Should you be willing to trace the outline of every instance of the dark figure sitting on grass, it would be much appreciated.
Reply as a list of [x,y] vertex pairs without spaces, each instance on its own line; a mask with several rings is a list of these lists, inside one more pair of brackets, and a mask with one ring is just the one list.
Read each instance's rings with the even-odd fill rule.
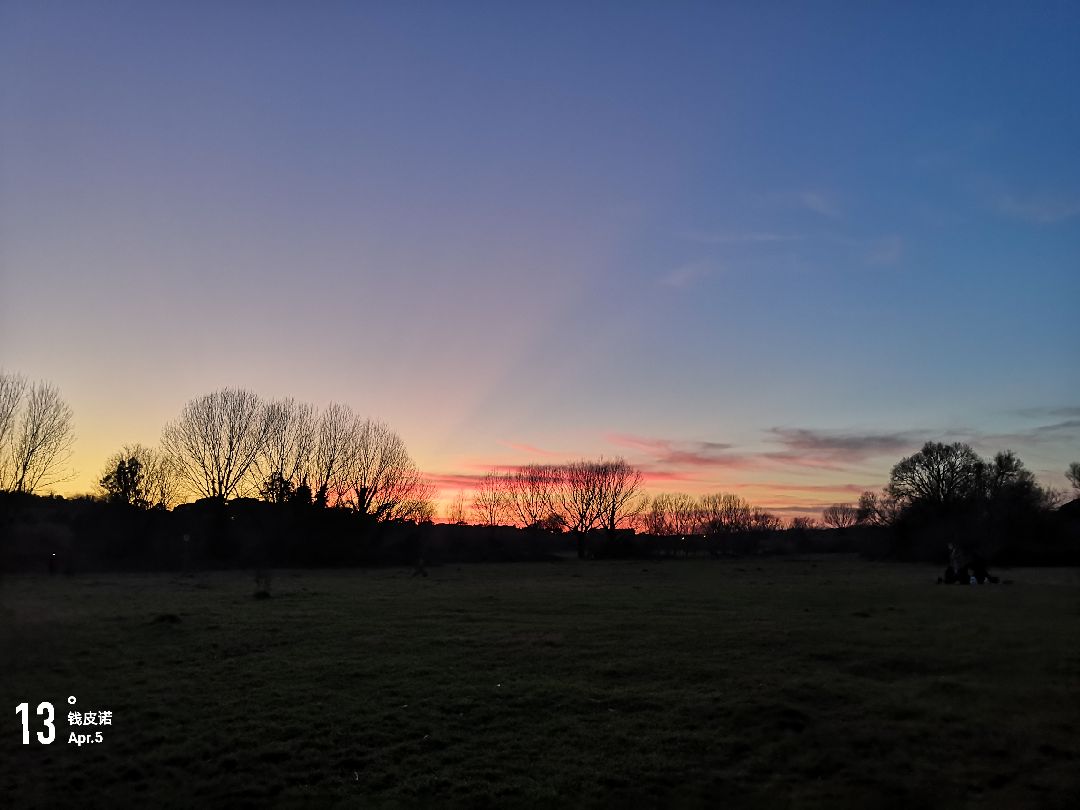
[[949,542],[949,565],[945,571],[944,577],[938,579],[939,584],[985,584],[989,583],[996,584],[1000,581],[998,577],[991,576],[988,571],[984,560],[976,553],[969,556],[964,553],[958,545]]
[[999,578],[989,574],[985,561],[977,554],[973,554],[971,558],[970,567],[972,578],[979,584],[996,584],[1000,582]]

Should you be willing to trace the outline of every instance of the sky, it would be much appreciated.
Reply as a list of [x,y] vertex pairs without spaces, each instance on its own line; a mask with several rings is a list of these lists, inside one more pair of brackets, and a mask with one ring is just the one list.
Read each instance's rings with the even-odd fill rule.
[[0,2],[0,368],[57,383],[76,414],[75,477],[55,489],[68,494],[92,490],[106,457],[125,443],[153,444],[189,399],[227,385],[324,404],[335,400],[391,425],[448,500],[494,466],[621,455],[642,468],[649,491],[733,491],[782,515],[807,514],[886,484],[891,466],[929,440],[965,441],[984,454],[1012,448],[1046,485],[1066,489],[1065,468],[1080,457],[1080,12],[1078,3],[302,2]]

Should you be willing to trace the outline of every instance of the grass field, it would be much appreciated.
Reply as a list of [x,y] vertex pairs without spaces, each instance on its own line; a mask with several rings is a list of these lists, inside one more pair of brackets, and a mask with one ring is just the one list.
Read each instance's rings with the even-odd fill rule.
[[[932,568],[829,559],[507,564],[433,568],[425,579],[401,570],[275,572],[271,599],[256,600],[252,572],[165,575],[8,576],[0,584],[0,683],[7,706],[0,760],[0,806],[342,805],[347,806],[890,806],[1072,807],[1080,794],[1080,571],[1027,568],[1000,572],[1015,585],[938,587]],[[22,740],[16,703],[54,702],[58,740],[48,746]],[[113,725],[90,730],[68,727],[68,708],[113,711]],[[101,744],[68,745],[70,732],[103,731]]]

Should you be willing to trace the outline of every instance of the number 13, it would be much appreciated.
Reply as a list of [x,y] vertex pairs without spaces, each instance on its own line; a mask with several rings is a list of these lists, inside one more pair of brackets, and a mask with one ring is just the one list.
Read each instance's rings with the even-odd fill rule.
[[[36,711],[37,715],[46,715],[43,724],[48,733],[37,732],[38,741],[42,744],[50,744],[55,740],[54,707],[50,702],[42,702],[37,707]],[[23,737],[22,741],[24,745],[29,744],[29,727],[28,704],[24,702],[17,706],[16,713],[22,715]]]

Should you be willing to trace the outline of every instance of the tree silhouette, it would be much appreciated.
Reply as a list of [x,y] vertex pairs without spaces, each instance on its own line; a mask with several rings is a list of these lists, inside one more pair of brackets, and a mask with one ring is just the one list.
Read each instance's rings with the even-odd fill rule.
[[18,409],[23,399],[27,385],[25,378],[19,375],[0,372],[0,490],[8,490],[13,488],[14,478],[14,463],[12,441],[16,430]]
[[699,502],[700,518],[702,532],[708,535],[730,534],[750,530],[753,525],[753,508],[747,500],[728,492],[703,495]]
[[894,524],[901,515],[903,505],[886,488],[879,494],[868,490],[861,493],[857,507],[857,522],[868,525],[877,526],[889,526]]
[[692,497],[683,493],[660,493],[650,500],[644,510],[644,527],[647,532],[659,536],[682,535],[696,533],[700,530],[700,512],[699,503]]
[[472,504],[472,511],[478,524],[486,526],[494,526],[499,525],[507,518],[508,498],[506,478],[494,469],[483,477],[476,488]]
[[642,481],[642,473],[621,457],[609,461],[601,460],[596,464],[599,481],[599,522],[602,528],[612,532],[635,518],[644,506],[639,494]]
[[354,425],[344,473],[343,485],[336,493],[340,504],[379,520],[403,519],[428,520],[433,516],[432,498],[433,491],[408,453],[402,439],[384,423],[368,419]]
[[981,494],[990,501],[1006,497],[1028,501],[1033,504],[1039,504],[1045,493],[1038,484],[1033,473],[1025,468],[1021,460],[1011,451],[1004,451],[996,454],[991,462],[981,465]]
[[783,528],[783,522],[779,517],[759,507],[754,507],[751,512],[749,527],[751,531],[758,532],[762,532],[777,531]]
[[823,509],[822,516],[822,521],[829,527],[838,529],[847,528],[856,525],[859,521],[859,510],[855,507],[849,504],[835,504]]
[[641,527],[647,533],[659,536],[665,535],[669,520],[668,513],[669,513],[668,500],[670,496],[665,493],[661,493],[646,499],[641,516]]
[[948,444],[927,442],[920,451],[902,460],[893,467],[888,488],[889,493],[907,506],[922,506],[940,510],[955,506],[970,500],[977,493],[982,472],[982,462],[969,445],[961,443]]
[[[0,475],[2,475],[6,464],[10,463],[8,443],[13,435],[16,422],[16,413],[21,402],[27,386],[26,379],[19,375],[0,372],[0,452]],[[5,480],[0,476],[0,485]]]
[[1012,451],[1004,451],[996,454],[991,461],[983,463],[981,469],[981,484],[977,499],[984,517],[992,524],[1001,526],[1009,522],[1032,522],[1037,514],[1054,508],[1060,503],[1061,493],[1041,487],[1037,482],[1033,473],[1025,467],[1020,459]]
[[468,524],[464,491],[459,491],[458,495],[449,503],[447,507],[446,518],[448,523],[459,525],[464,525]]
[[270,503],[283,504],[294,500],[296,493],[296,488],[291,480],[285,477],[281,472],[275,471],[265,480],[259,488],[259,494],[262,499]]
[[313,406],[288,398],[271,402],[264,406],[267,435],[252,463],[250,475],[254,486],[265,500],[282,504],[291,498],[296,488],[307,481],[315,450],[318,430]]
[[600,518],[602,485],[598,467],[595,463],[583,459],[563,465],[557,469],[557,480],[554,497],[559,512],[570,530],[580,534],[587,532],[597,524]]
[[1066,476],[1069,481],[1076,492],[1077,496],[1080,497],[1080,462],[1072,462],[1069,466],[1066,472]]
[[72,410],[62,398],[58,388],[44,381],[29,384],[20,375],[0,374],[0,490],[28,493],[70,479],[74,473],[68,466],[74,439]]
[[190,401],[185,405],[178,418],[164,427],[161,446],[171,459],[184,486],[193,494],[224,501],[234,496],[260,453],[264,450],[270,428],[266,411],[256,394],[244,390],[225,388]]
[[157,508],[167,509],[175,505],[177,498],[177,480],[169,458],[163,454],[137,444],[125,446],[106,461],[99,485],[106,500],[115,503],[123,503],[143,509]]
[[347,490],[346,478],[355,452],[356,436],[359,432],[360,421],[347,405],[332,403],[319,415],[313,455],[310,463],[309,482],[314,489],[314,501],[318,506],[328,506],[332,493],[336,499]]
[[553,465],[528,464],[507,475],[504,480],[507,508],[511,518],[524,527],[534,526],[540,522],[549,518],[555,509],[554,499],[556,486],[559,479],[559,469]]
[[141,481],[142,477],[142,466],[137,458],[121,458],[100,480],[100,485],[106,494],[106,498],[109,502],[129,504],[141,508],[147,508],[148,504],[142,493]]

